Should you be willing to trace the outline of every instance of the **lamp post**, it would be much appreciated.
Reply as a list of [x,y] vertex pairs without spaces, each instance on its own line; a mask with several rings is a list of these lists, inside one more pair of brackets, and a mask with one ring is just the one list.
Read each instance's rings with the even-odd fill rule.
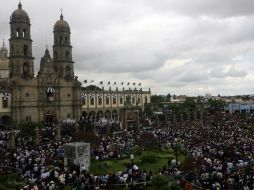
[[133,180],[133,165],[134,155],[132,154],[130,155],[131,163],[131,169],[132,175],[131,176],[132,186],[132,188],[134,183]]
[[209,187],[212,188],[212,176],[213,162],[209,157],[206,161],[208,165],[209,180]]
[[173,147],[175,151],[176,165],[177,167],[178,163],[178,153],[179,141],[178,143],[179,139],[177,138],[175,138],[172,145],[173,145]]

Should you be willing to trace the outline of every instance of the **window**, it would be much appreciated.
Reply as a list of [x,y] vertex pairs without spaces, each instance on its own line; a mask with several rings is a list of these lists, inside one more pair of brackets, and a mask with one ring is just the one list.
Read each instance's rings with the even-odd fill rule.
[[145,103],[147,103],[147,96],[145,96]]
[[140,98],[141,97],[138,97],[137,102],[139,105],[141,103]]
[[120,104],[123,104],[123,97],[120,97]]
[[90,105],[94,105],[94,98],[93,95],[90,99]]
[[21,36],[25,37],[26,35],[26,30],[24,29],[22,34],[24,34]]
[[31,116],[26,116],[26,122],[31,122]]
[[135,104],[135,97],[132,97],[132,104]]
[[109,105],[109,97],[106,97],[106,105]]
[[28,49],[27,45],[24,45],[23,50],[24,56],[27,56],[28,50]]
[[116,97],[113,97],[113,104],[116,104]]
[[67,66],[65,68],[66,77],[70,77],[70,68],[71,67]]
[[98,97],[98,105],[102,105],[102,98],[100,97]]
[[29,72],[29,67],[28,63],[24,63],[23,66],[23,74],[25,77],[28,76]]
[[65,37],[65,43],[68,44],[68,39],[69,38]]
[[4,99],[3,97],[2,102],[2,108],[8,108],[8,99]]
[[18,27],[16,30],[16,37],[19,37],[20,35],[20,31]]
[[63,37],[61,35],[60,39],[60,43],[62,46],[63,42]]
[[69,60],[70,59],[69,55],[69,51],[66,51],[66,60]]

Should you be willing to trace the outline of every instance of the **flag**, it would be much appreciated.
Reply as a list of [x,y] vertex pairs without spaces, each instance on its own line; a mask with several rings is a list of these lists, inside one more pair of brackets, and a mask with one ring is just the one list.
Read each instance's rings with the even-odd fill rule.
[[135,83],[132,84],[135,85]]
[[120,84],[123,85],[125,83],[123,82]]
[[137,84],[140,86],[141,86],[141,83]]
[[108,85],[110,85],[110,81],[108,81]]
[[103,81],[102,81],[98,84],[103,85]]
[[85,83],[87,83],[87,80],[82,81]]
[[116,85],[116,82],[114,82],[114,85]]
[[90,83],[93,83],[94,81],[95,80],[91,80]]

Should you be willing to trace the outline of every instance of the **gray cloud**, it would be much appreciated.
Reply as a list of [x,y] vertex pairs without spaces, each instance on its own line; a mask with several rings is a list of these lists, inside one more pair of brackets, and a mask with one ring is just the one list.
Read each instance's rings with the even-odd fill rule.
[[[75,62],[75,71],[80,80],[88,79],[125,81],[129,80],[142,82],[142,87],[146,89],[151,88],[153,93],[185,93],[197,95],[201,93],[228,94],[234,94],[236,89],[243,93],[253,93],[252,85],[254,81],[254,47],[254,38],[253,33],[254,29],[253,0],[225,0],[221,1],[201,0],[184,1],[170,0],[155,1],[151,0],[130,1],[98,0],[77,0],[71,1],[63,0],[45,1],[22,0],[23,7],[29,15],[32,23],[33,54],[35,58],[35,68],[38,72],[40,59],[43,55],[46,45],[53,46],[53,25],[59,18],[61,8],[63,8],[64,19],[70,24],[72,34],[71,39],[73,47],[73,58]],[[0,12],[0,38],[9,39],[9,18],[11,14],[17,7],[18,1],[1,0],[4,5]]]

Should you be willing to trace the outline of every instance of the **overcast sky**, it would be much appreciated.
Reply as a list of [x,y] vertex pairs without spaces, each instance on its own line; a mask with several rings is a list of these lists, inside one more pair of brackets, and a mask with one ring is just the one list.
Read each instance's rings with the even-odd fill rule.
[[[38,71],[40,59],[43,55],[47,44],[51,47],[53,43],[53,24],[59,19],[61,7],[63,11],[64,19],[69,23],[71,30],[71,41],[73,48],[73,56],[75,73],[80,81],[87,80],[96,80],[93,84],[97,84],[101,81],[115,81],[120,85],[121,81],[141,83],[143,89],[151,88],[152,94],[174,94],[203,95],[209,93],[213,95],[222,94],[220,95],[254,94],[254,0],[248,0],[158,0],[40,0],[22,0],[23,9],[28,13],[31,21],[31,32],[33,43],[33,53],[36,72]],[[17,8],[18,0],[1,0],[0,17],[0,38],[4,38],[9,48],[8,40],[10,35],[9,19],[12,12]]]

